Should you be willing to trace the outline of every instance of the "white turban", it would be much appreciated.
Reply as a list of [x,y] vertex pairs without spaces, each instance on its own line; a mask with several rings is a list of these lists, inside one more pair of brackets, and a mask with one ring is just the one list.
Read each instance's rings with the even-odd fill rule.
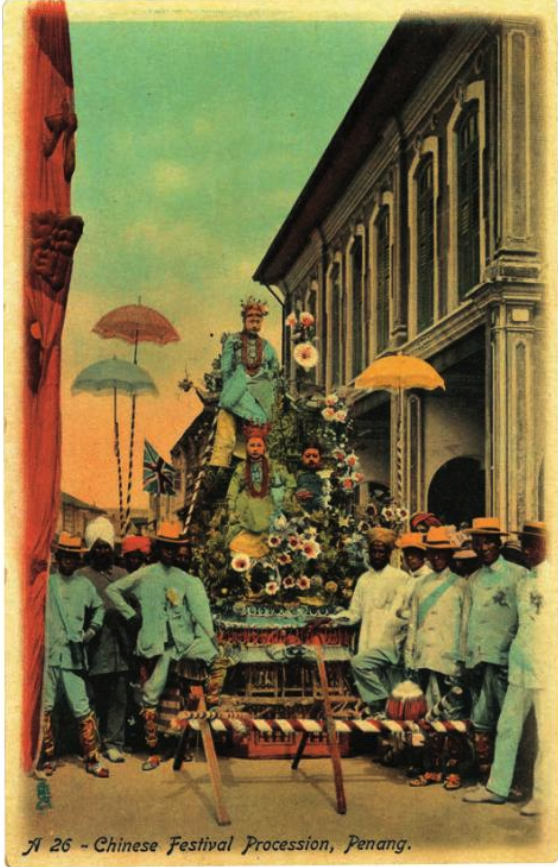
[[115,533],[113,525],[108,518],[100,516],[88,524],[85,530],[85,543],[90,550],[98,540],[105,542],[114,548],[115,540]]

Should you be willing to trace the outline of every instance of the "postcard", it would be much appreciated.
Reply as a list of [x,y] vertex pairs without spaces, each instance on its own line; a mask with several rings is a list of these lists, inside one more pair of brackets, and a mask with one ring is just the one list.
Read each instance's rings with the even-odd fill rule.
[[556,11],[553,5],[334,2],[13,0],[4,6],[5,308],[5,400],[6,860],[12,867],[54,865],[340,864],[553,862],[558,857],[556,714],[555,438]]

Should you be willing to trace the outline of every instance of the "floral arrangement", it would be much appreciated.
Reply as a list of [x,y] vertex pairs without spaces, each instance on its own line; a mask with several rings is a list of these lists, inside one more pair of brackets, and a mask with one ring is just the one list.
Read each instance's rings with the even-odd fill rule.
[[286,317],[285,324],[290,329],[293,346],[293,357],[296,363],[306,371],[313,369],[317,365],[319,358],[319,354],[315,344],[315,320],[313,315],[305,311],[299,312],[292,312]]

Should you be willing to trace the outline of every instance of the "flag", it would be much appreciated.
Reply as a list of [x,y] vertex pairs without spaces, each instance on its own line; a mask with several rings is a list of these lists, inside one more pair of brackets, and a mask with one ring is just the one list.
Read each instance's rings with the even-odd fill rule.
[[164,494],[171,495],[175,493],[175,483],[177,475],[177,470],[169,464],[160,456],[149,442],[145,439],[144,448],[143,479],[143,488],[146,492],[154,494]]

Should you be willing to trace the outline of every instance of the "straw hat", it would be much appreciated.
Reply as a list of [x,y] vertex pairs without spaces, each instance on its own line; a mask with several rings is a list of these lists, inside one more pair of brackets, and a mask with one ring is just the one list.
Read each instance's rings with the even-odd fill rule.
[[185,537],[182,531],[182,525],[178,522],[162,522],[159,527],[154,539],[160,543],[180,545],[184,543]]
[[471,528],[466,528],[464,532],[474,535],[488,535],[507,536],[510,534],[507,531],[503,530],[500,519],[495,517],[482,517],[473,519]]
[[75,553],[80,554],[85,552],[88,550],[83,541],[82,537],[72,535],[66,531],[61,531],[57,540],[54,544],[55,550],[59,552]]
[[431,527],[428,532],[425,538],[425,546],[427,550],[444,550],[455,551],[459,546],[456,540],[450,536],[447,527]]
[[543,538],[547,537],[547,525],[545,522],[531,521],[525,521],[521,530],[512,531],[520,536],[531,536]]
[[426,546],[424,543],[424,538],[422,533],[405,533],[400,536],[396,543],[396,546],[401,549],[414,548],[422,550],[426,550]]
[[454,553],[453,558],[459,560],[476,559],[479,557],[474,550],[470,548],[458,548]]

